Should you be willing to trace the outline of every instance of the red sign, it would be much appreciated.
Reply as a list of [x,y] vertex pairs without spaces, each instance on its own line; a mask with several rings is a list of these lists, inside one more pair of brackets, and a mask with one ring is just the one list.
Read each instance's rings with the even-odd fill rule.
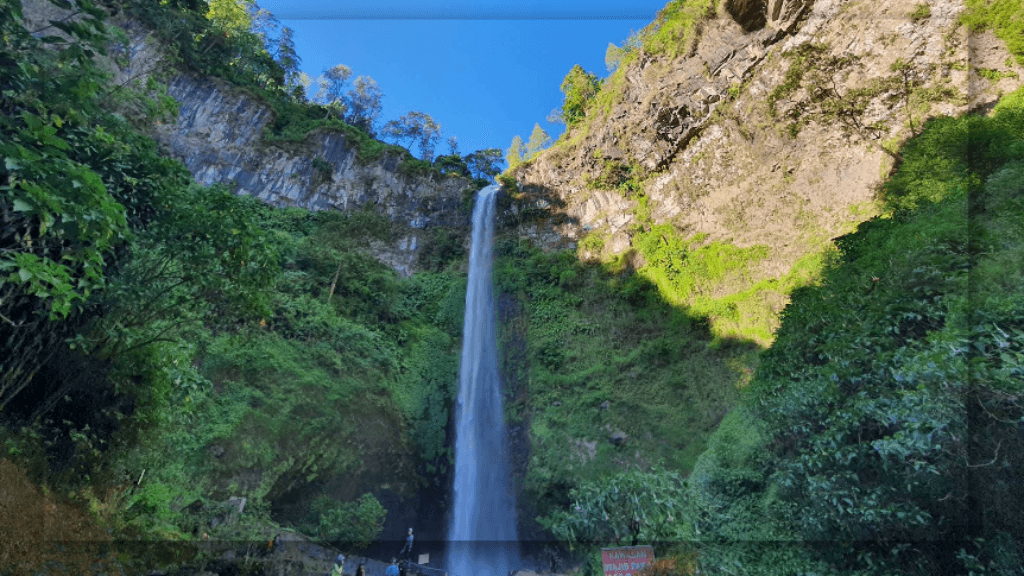
[[634,547],[602,548],[602,562],[605,576],[631,576],[655,561],[654,552],[652,546],[636,546]]

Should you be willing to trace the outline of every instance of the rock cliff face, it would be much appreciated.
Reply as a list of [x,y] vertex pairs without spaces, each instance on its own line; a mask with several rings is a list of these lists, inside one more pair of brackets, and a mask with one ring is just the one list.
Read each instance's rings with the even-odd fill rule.
[[169,84],[168,92],[181,106],[177,123],[164,126],[157,136],[173,155],[181,159],[201,184],[230,183],[237,185],[237,193],[256,196],[268,203],[279,206],[295,206],[313,210],[338,209],[345,210],[373,206],[396,221],[415,229],[436,225],[466,225],[469,216],[460,208],[470,182],[462,178],[407,175],[400,172],[401,156],[387,152],[381,159],[363,164],[357,159],[357,146],[342,134],[323,130],[315,132],[299,145],[269,145],[262,141],[263,130],[273,119],[273,111],[261,101],[217,80],[180,75]]
[[[343,134],[323,129],[309,134],[303,142],[271,144],[263,140],[264,129],[275,120],[273,109],[256,97],[218,79],[173,73],[167,92],[181,105],[177,121],[163,124],[154,135],[170,155],[182,161],[200,184],[229,184],[238,194],[253,195],[274,206],[291,206],[314,210],[371,208],[389,217],[404,231],[393,245],[374,245],[373,254],[405,276],[413,273],[424,238],[424,229],[440,226],[469,227],[471,213],[466,198],[476,190],[468,179],[402,172],[403,154],[391,152],[367,163],[358,160],[357,145]],[[138,83],[171,69],[163,49],[150,32],[136,22],[119,16],[111,22],[124,30],[128,43],[120,61],[106,60],[116,84]],[[71,12],[41,0],[24,0],[25,20],[35,28],[44,27],[48,20],[72,18]]]
[[[704,22],[701,36],[689,54],[673,59],[642,54],[609,79],[603,89],[619,90],[607,110],[594,110],[557,145],[513,171],[525,192],[557,199],[567,217],[557,231],[564,242],[600,233],[605,256],[629,250],[638,197],[646,196],[654,223],[672,223],[685,235],[707,233],[709,239],[741,245],[768,244],[773,253],[752,280],[782,275],[799,258],[872,214],[875,191],[894,164],[893,150],[931,115],[955,115],[994,103],[1000,94],[1018,87],[1022,71],[990,32],[970,32],[958,22],[963,0],[774,0],[767,2],[724,0],[717,16]],[[848,99],[857,116],[849,127],[835,118],[828,119],[813,98],[813,78],[827,78],[838,99]],[[639,190],[623,192],[607,174],[638,173]],[[521,233],[556,246],[541,225],[527,225]],[[810,45],[817,49],[818,70],[799,57]],[[793,68],[802,66],[803,82],[788,86]],[[867,100],[854,102],[856,91],[868,92]],[[892,67],[900,61],[909,64],[901,73]],[[983,69],[1000,72],[986,75],[991,81],[977,73]],[[856,124],[882,128],[856,129]]]
[[172,155],[183,161],[198,182],[205,184],[222,183],[235,187],[236,193],[255,196],[274,206],[292,206],[315,210],[371,208],[389,217],[406,231],[393,246],[375,246],[375,254],[402,274],[409,275],[414,269],[424,229],[439,226],[469,226],[469,216],[464,199],[475,190],[467,179],[402,173],[402,157],[396,153],[385,153],[380,159],[364,163],[359,160],[357,145],[343,134],[326,130],[314,131],[303,143],[266,144],[262,138],[264,128],[273,121],[273,110],[258,99],[215,79],[179,75],[169,84],[168,93],[180,103],[180,112],[176,123],[164,125],[155,136]]

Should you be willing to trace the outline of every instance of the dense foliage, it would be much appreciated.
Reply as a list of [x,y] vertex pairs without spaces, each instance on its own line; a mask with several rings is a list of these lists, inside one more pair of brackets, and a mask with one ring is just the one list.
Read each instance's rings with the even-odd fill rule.
[[703,449],[706,438],[735,400],[735,387],[742,384],[756,355],[756,346],[725,338],[719,347],[710,348],[706,319],[671,305],[658,297],[657,287],[630,269],[579,261],[574,251],[545,253],[520,240],[508,238],[496,245],[495,283],[500,295],[498,301],[503,373],[510,397],[507,409],[510,425],[528,435],[530,447],[523,480],[525,512],[549,518],[540,522],[557,535],[576,534],[580,540],[601,540],[617,528],[591,533],[562,523],[572,520],[557,511],[584,494],[604,490],[605,476],[648,469],[661,460],[669,471],[688,471]]
[[[545,253],[514,237],[499,240],[495,273],[509,416],[526,512],[557,537],[579,546],[658,542],[660,552],[685,556],[657,568],[729,573],[909,574],[1021,572],[1022,401],[1024,374],[1024,188],[1024,92],[1007,95],[991,116],[933,119],[900,152],[901,166],[879,192],[886,213],[839,240],[818,282],[794,291],[772,348],[759,357],[752,340],[769,340],[772,323],[750,315],[748,304],[807,285],[817,264],[805,262],[783,279],[717,298],[714,287],[743,283],[748,265],[764,257],[766,247],[739,248],[652,224],[636,167],[608,164],[601,181],[638,200],[633,252],[606,264],[577,260],[605,240],[593,234],[575,251]],[[0,5],[0,443],[0,470],[24,469],[78,528],[92,538],[185,541],[201,539],[264,541],[288,522],[319,538],[356,549],[378,537],[385,511],[373,493],[383,477],[412,490],[443,478],[452,463],[447,432],[454,393],[465,286],[461,265],[465,230],[425,230],[420,273],[404,279],[369,254],[371,241],[393,242],[396,226],[373,213],[336,214],[272,209],[221,186],[195,186],[182,164],[163,158],[143,131],[172,110],[157,81],[114,88],[96,56],[125,48],[93,3],[52,1],[79,14],[33,36],[24,28],[19,1]],[[274,39],[250,32],[259,16],[229,0],[104,1],[103,6],[156,29],[179,65],[197,73],[220,75],[264,98],[278,113],[267,140],[298,140],[317,126],[345,131],[367,161],[389,148],[370,136],[379,94],[368,80],[345,102],[346,69],[337,68],[321,105],[307,104],[286,33]],[[565,95],[570,116],[583,128],[621,85],[622,65],[641,48],[653,54],[685,51],[715,2],[679,0],[613,58],[619,72],[602,85],[580,69]],[[1018,59],[1019,4],[970,2],[966,22],[1008,36]],[[485,180],[496,173],[500,150],[461,155],[454,148],[429,168]],[[436,132],[425,117],[410,116],[398,132],[431,156]],[[512,152],[518,162],[546,144],[542,131]],[[13,547],[0,547],[0,571],[16,559]],[[249,499],[241,516],[228,497]],[[62,550],[60,561],[89,563]],[[178,557],[138,567],[172,566]]]
[[[774,340],[740,399],[710,437],[680,495],[673,490],[672,471],[649,468],[571,482],[566,498],[541,520],[568,541],[629,544],[641,523],[617,516],[653,497],[680,520],[677,542],[693,542],[695,549],[662,544],[660,554],[680,555],[684,573],[761,574],[1017,574],[1024,568],[1019,517],[1021,460],[1023,330],[1020,325],[1024,267],[1021,263],[1024,179],[1024,95],[1020,90],[1004,97],[991,116],[940,117],[926,123],[907,115],[914,137],[893,153],[899,167],[878,192],[884,214],[836,241],[816,282],[798,281]],[[687,270],[693,259],[687,241],[670,229],[643,224],[633,241],[661,295],[692,294],[702,277]],[[963,20],[974,28],[990,28],[1005,37],[1014,57],[1021,58],[1016,23],[1021,21],[1020,3],[971,2]],[[898,61],[878,86],[915,105],[936,96],[903,79],[904,64]],[[855,127],[861,95],[822,94],[814,113],[835,120],[846,113]],[[820,46],[801,51],[773,100],[821,70],[810,64]],[[618,188],[644,205],[644,198],[635,192],[631,167],[608,164],[598,186]],[[600,252],[602,237],[591,235],[580,247]],[[631,479],[647,474],[645,492],[629,488]],[[713,300],[692,310],[716,316]],[[727,247],[716,258],[727,269],[731,251]],[[620,72],[625,51],[612,54]],[[591,562],[584,569],[599,574],[600,567]],[[919,7],[913,18],[929,17]],[[615,73],[604,85],[614,86]]]
[[364,494],[357,502],[339,503],[326,495],[315,500],[310,507],[309,518],[304,528],[308,533],[316,535],[326,540],[342,544],[347,549],[362,550],[376,539],[383,527],[383,522],[386,511],[371,494]]
[[579,65],[575,65],[562,81],[561,88],[564,98],[560,113],[561,118],[570,129],[580,123],[586,115],[588,103],[600,89],[601,83],[597,76],[587,72]]
[[[1021,403],[1024,332],[1020,323],[1024,268],[1020,266],[1024,149],[1024,100],[1020,91],[1005,98],[992,116],[934,119],[902,151],[905,162],[884,188],[888,215],[861,225],[859,231],[838,240],[839,256],[831,263],[819,285],[797,290],[773,345],[766,353],[744,399],[744,416],[727,418],[694,468],[689,490],[692,535],[722,543],[705,549],[706,565],[758,566],[762,573],[787,573],[787,565],[849,574],[933,574],[954,569],[961,573],[1015,573],[1021,570],[1019,518],[1006,510],[1015,509],[1022,495],[1012,478],[1020,474]],[[779,540],[834,543],[814,549],[807,545],[787,546],[786,552],[742,542]]]
[[[0,108],[0,217],[3,221],[0,243],[0,443],[3,453],[62,499],[89,510],[92,521],[110,538],[190,540],[206,536],[226,540],[264,540],[283,521],[301,523],[310,509],[348,519],[314,535],[363,546],[380,532],[382,507],[331,488],[330,480],[353,470],[390,478],[399,466],[407,490],[447,471],[450,460],[446,436],[455,379],[464,280],[447,266],[463,252],[440,233],[428,272],[406,280],[367,254],[369,240],[391,241],[392,224],[373,213],[336,214],[273,209],[252,198],[234,196],[226,186],[196,186],[182,164],[160,156],[154,141],[142,132],[171,110],[156,79],[145,85],[112,86],[98,55],[121,47],[104,11],[89,3],[53,2],[79,14],[53,25],[55,35],[37,38],[26,31],[18,1],[0,8]],[[258,71],[259,57],[228,69],[189,54],[199,51],[240,50],[231,38],[251,34],[231,10],[207,19],[204,2],[107,6],[153,22],[172,20],[195,31],[225,25],[224,43],[203,34],[172,34],[166,40],[200,71],[222,73],[257,90],[274,88]],[[469,155],[474,176],[494,174],[494,151]],[[245,496],[250,504],[241,517],[223,502],[230,496]],[[394,466],[374,471],[388,453]],[[0,553],[0,570],[16,558]],[[363,482],[365,493],[378,486],[371,480]]]

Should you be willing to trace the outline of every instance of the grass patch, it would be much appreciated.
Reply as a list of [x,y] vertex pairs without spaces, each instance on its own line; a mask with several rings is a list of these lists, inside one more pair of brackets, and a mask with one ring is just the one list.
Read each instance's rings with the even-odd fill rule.
[[673,0],[660,10],[654,22],[645,28],[642,49],[653,55],[664,55],[670,58],[688,54],[693,48],[701,32],[701,23],[714,17],[717,9],[717,0]]
[[912,22],[918,23],[931,17],[931,10],[929,4],[922,3],[915,6],[915,9],[908,15]]
[[1008,49],[1019,64],[1024,64],[1024,7],[1016,0],[967,0],[965,11],[961,17],[962,22],[975,30],[990,29],[1001,39],[1006,43]]

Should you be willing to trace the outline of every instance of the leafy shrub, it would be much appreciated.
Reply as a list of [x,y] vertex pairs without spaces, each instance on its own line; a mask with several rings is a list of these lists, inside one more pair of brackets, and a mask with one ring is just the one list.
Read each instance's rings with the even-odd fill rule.
[[339,502],[326,495],[321,496],[314,500],[304,529],[322,540],[342,545],[347,549],[356,551],[364,549],[374,541],[383,529],[384,518],[387,512],[372,494],[366,493],[355,502]]
[[539,521],[560,540],[573,544],[636,544],[640,542],[667,542],[677,540],[683,535],[678,531],[683,509],[683,482],[678,473],[657,467],[648,471],[632,470],[608,475],[595,480],[582,482],[569,492],[570,504],[568,511],[557,510]]
[[911,12],[909,16],[911,20],[915,23],[930,18],[931,14],[930,5],[922,3],[915,6],[915,9]]
[[1024,8],[1014,0],[967,0],[966,9],[961,16],[961,21],[974,29],[981,29],[990,28],[1005,42],[1008,49],[1018,62],[1024,64]]

